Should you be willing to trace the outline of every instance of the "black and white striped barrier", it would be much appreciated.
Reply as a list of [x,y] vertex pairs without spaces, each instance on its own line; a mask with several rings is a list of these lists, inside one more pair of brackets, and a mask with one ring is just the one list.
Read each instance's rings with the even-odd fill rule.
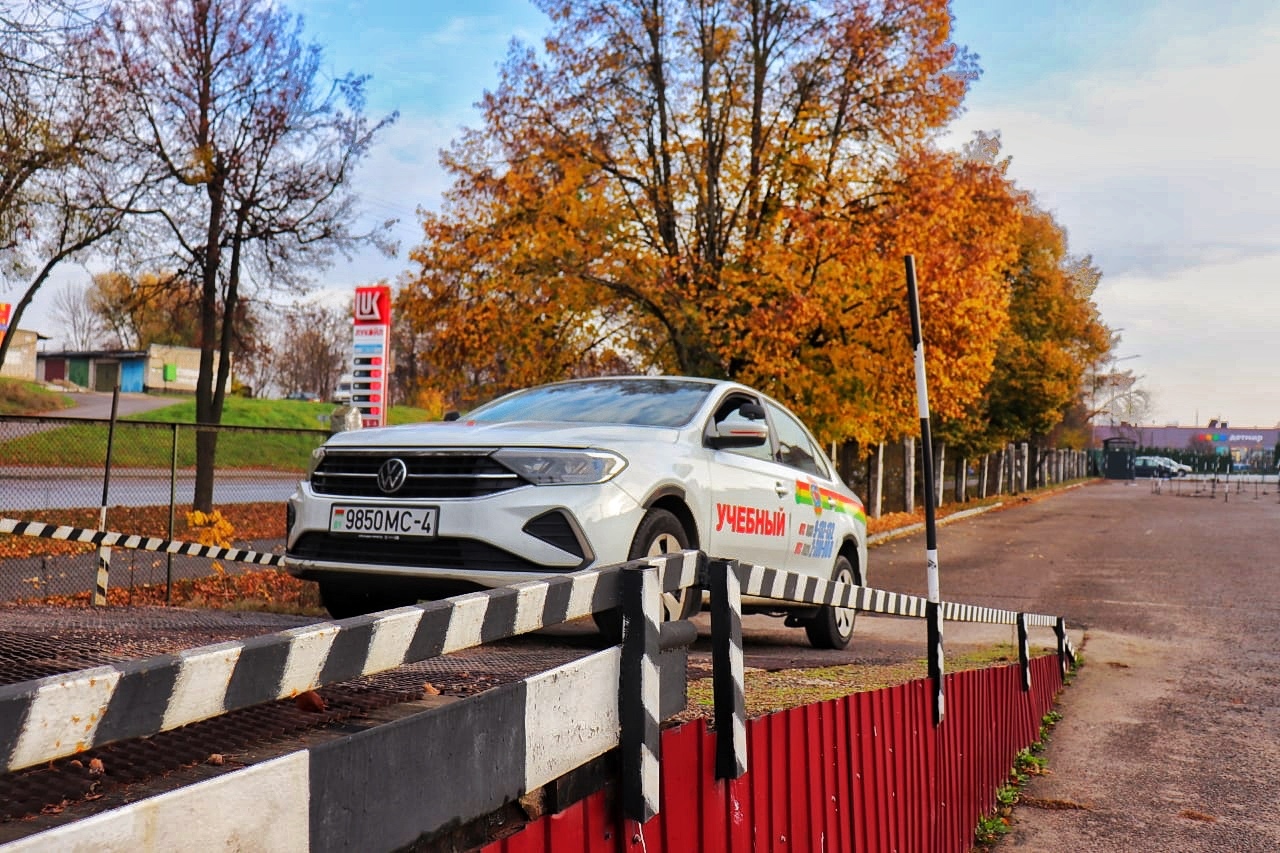
[[[1053,628],[1057,636],[1059,660],[1064,675],[1076,661],[1063,618],[945,601],[934,603],[923,597],[838,582],[731,560],[709,560],[703,584],[711,593],[711,624],[713,655],[713,689],[717,737],[716,770],[718,778],[736,778],[746,772],[744,700],[741,625],[741,594],[887,615],[928,619],[929,645],[938,649],[937,655],[930,655],[930,675],[938,685],[943,677],[941,647],[943,625],[945,621],[1019,626],[1022,678],[1026,689],[1030,690],[1030,660],[1025,638],[1026,626]],[[935,722],[941,721],[945,698],[939,693],[935,695]]]
[[[260,850],[326,853],[330,851],[407,849],[424,835],[484,816],[569,774],[620,746],[619,684],[622,650],[615,646],[540,674],[463,699],[438,704],[358,731],[334,730],[305,749],[254,762],[244,767],[4,844],[4,853],[45,853],[52,850]],[[683,710],[686,673],[683,664],[661,667],[663,717]]]
[[[154,734],[244,707],[293,696],[321,687],[536,630],[618,606],[620,566],[588,570],[344,620],[314,624],[238,642],[227,642],[157,657],[57,675],[0,687],[0,772],[7,772],[91,749],[112,741]],[[624,564],[657,567],[662,591],[670,592],[696,584],[703,558],[700,552],[688,551]]]
[[[280,566],[284,563],[282,556],[241,549],[231,548],[109,531],[94,530],[0,517],[0,534],[11,534],[88,544],[104,549],[113,547],[248,563],[269,566]],[[105,582],[100,578],[97,583],[105,598]]]
[[[925,619],[927,601],[924,597],[850,584],[843,584],[808,575],[738,562],[739,576],[746,576],[741,588],[744,595],[780,599],[807,604],[826,605],[888,615]],[[939,604],[945,621],[1014,625],[1019,614],[1015,611],[944,601]],[[1025,614],[1029,625],[1041,627],[1055,627],[1059,617],[1033,614]]]

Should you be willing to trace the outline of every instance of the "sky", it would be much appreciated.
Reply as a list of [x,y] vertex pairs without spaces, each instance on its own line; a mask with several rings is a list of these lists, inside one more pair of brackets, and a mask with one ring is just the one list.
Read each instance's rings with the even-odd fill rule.
[[[982,70],[948,139],[958,145],[978,130],[1000,132],[1012,177],[1066,228],[1072,254],[1089,255],[1104,275],[1095,295],[1104,323],[1119,332],[1118,367],[1133,371],[1153,401],[1146,423],[1196,426],[1215,418],[1239,427],[1280,425],[1280,383],[1272,363],[1280,334],[1280,160],[1274,152],[1280,126],[1272,81],[1280,76],[1280,5],[1271,0],[1238,0],[1226,5],[1183,0],[953,0],[954,40],[976,54]],[[323,45],[329,68],[370,74],[368,112],[374,117],[398,110],[399,117],[356,178],[369,220],[396,218],[400,252],[394,259],[365,254],[322,273],[320,283],[344,294],[356,285],[395,277],[409,268],[406,252],[418,239],[417,208],[436,209],[449,182],[438,164],[438,152],[466,126],[480,126],[473,104],[497,82],[497,68],[513,38],[537,44],[548,20],[526,0],[296,0],[288,5],[304,17],[307,35]],[[47,313],[54,288],[45,288],[22,325],[56,335]]]

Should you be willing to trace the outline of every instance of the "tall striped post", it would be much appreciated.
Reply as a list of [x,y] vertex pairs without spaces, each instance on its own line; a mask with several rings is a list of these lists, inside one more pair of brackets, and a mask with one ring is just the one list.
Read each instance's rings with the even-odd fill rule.
[[1026,614],[1020,611],[1016,618],[1018,641],[1019,660],[1021,672],[1022,692],[1029,692],[1032,685],[1028,629]]
[[[105,457],[104,474],[99,523],[99,531],[105,531],[115,427],[117,419],[119,397],[121,389],[119,372],[113,392]],[[94,606],[106,606],[111,553],[109,547],[101,546],[98,550],[97,570],[93,600]]]
[[928,674],[934,688],[933,721],[935,726],[941,725],[945,716],[945,691],[944,687],[945,665],[943,651],[943,624],[941,603],[927,600],[926,605],[928,657]]
[[930,414],[918,290],[914,257],[907,254],[904,259],[908,295],[921,440],[922,475],[924,484],[923,495],[925,515],[927,590],[929,609],[929,670],[934,680],[935,696],[934,725],[940,725],[944,717],[943,650],[943,635],[941,609],[937,606],[940,601],[934,482]]
[[713,675],[714,718],[716,733],[716,777],[720,779],[737,779],[747,771],[744,659],[741,622],[741,580],[739,576],[739,565],[736,561],[716,560],[709,564],[709,578]]
[[660,697],[657,664],[662,607],[660,582],[657,567],[639,564],[623,567],[620,579],[620,602],[623,618],[623,634],[620,665],[619,706],[622,807],[625,818],[644,823],[658,813],[660,774]]

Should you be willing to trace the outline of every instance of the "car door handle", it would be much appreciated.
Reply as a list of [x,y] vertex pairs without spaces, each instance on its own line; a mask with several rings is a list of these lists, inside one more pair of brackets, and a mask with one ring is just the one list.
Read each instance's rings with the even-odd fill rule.
[[775,493],[780,497],[786,497],[790,492],[790,487],[781,481],[775,482]]

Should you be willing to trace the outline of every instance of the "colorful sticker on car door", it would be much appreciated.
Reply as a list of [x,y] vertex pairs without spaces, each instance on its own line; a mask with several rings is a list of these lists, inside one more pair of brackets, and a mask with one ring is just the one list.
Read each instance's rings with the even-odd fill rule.
[[865,511],[862,505],[858,500],[831,490],[825,489],[809,481],[796,481],[795,498],[797,504],[814,506],[815,515],[821,515],[824,510],[850,515],[865,524],[866,520]]
[[727,528],[733,532],[747,535],[776,536],[786,536],[787,512],[780,510],[773,510],[719,503],[716,505],[717,517],[716,530],[721,531]]
[[835,522],[830,520],[819,520],[815,522],[800,522],[797,532],[797,538],[794,551],[796,555],[818,559],[829,559],[834,555],[835,535]]

